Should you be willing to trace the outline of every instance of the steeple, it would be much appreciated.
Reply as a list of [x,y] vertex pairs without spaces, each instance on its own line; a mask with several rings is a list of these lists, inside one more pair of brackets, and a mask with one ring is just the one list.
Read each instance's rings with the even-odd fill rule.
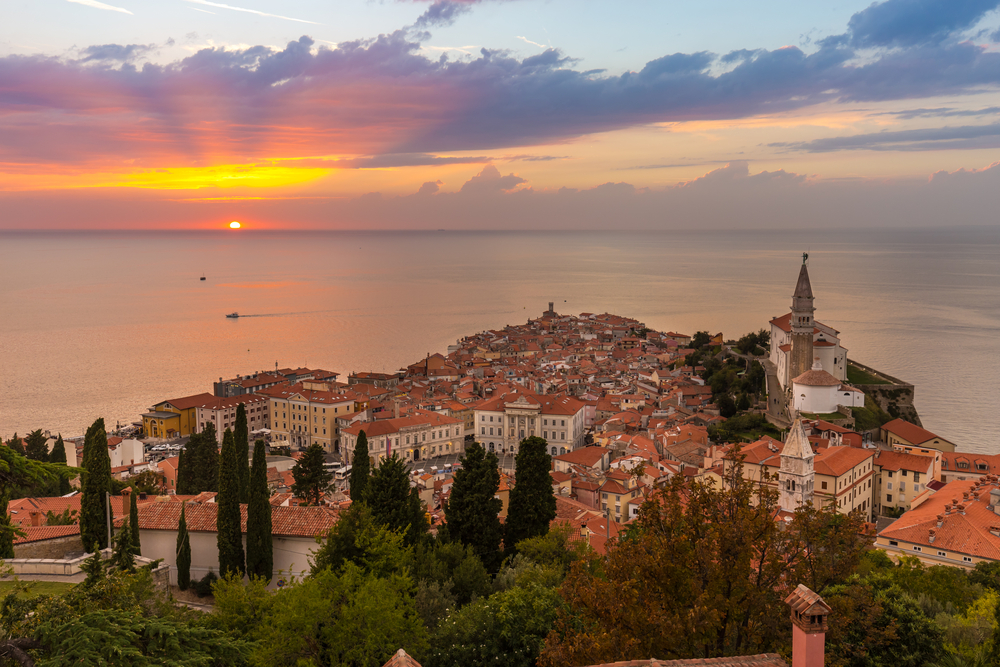
[[800,419],[793,422],[780,456],[779,485],[779,503],[782,509],[791,512],[803,505],[812,504],[813,500],[814,471],[813,460],[815,456]]
[[789,378],[797,377],[811,368],[814,359],[813,348],[814,320],[814,300],[808,270],[808,253],[803,253],[803,261],[792,298],[790,323],[791,329],[791,342],[792,348],[790,357]]

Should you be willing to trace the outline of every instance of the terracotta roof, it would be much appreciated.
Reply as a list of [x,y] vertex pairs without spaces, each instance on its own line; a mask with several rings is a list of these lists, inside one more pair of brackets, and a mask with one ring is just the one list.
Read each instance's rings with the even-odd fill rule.
[[922,428],[904,420],[897,418],[883,425],[881,428],[915,445],[921,444],[937,438],[938,436]]
[[[979,480],[963,480],[950,482],[918,506],[908,511],[879,533],[879,537],[955,552],[992,560],[1000,560],[1000,538],[990,532],[991,527],[1000,526],[1000,517],[989,508],[991,497],[990,491],[999,487],[995,480],[982,486]],[[930,530],[935,530],[935,542],[930,542]],[[970,494],[969,500],[964,498],[966,492]],[[941,526],[936,525],[941,515]],[[978,500],[973,496],[978,491]]]
[[821,370],[809,370],[794,378],[791,383],[806,386],[840,386],[842,382],[826,371]]
[[889,470],[893,471],[904,470],[916,472],[925,473],[933,466],[934,460],[932,457],[885,450],[881,450],[876,453],[875,460],[876,465],[880,466],[882,470]]
[[598,464],[604,456],[609,450],[603,447],[591,446],[577,449],[551,458],[568,463],[574,463],[591,467]]
[[820,450],[814,461],[814,472],[819,474],[838,477],[845,474],[864,461],[873,457],[874,451],[844,446],[839,447],[830,447]]
[[832,609],[819,595],[804,585],[800,583],[793,592],[786,598],[784,602],[791,607],[792,611],[796,611],[803,615],[825,615],[830,613]]
[[183,410],[206,404],[206,403],[215,399],[214,395],[207,393],[204,393],[186,397],[171,399],[159,402],[155,406],[160,406],[168,403],[179,410]]
[[[277,506],[272,508],[272,535],[312,537],[326,533],[337,521],[338,511],[329,508],[322,507]],[[138,508],[140,530],[176,530],[179,522],[182,504],[171,502],[156,502]],[[185,514],[188,530],[192,532],[215,532],[218,507],[215,503],[191,503],[186,504],[187,509]],[[242,531],[246,533],[247,513],[247,505],[241,505],[241,521]],[[119,526],[123,523],[124,517],[114,522]]]
[[26,526],[21,529],[27,534],[14,540],[15,545],[60,538],[80,534],[80,528],[79,524],[71,524],[73,525],[55,526]]

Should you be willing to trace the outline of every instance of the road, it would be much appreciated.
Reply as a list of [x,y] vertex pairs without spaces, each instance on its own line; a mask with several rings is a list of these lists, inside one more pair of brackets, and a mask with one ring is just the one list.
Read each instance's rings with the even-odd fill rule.
[[[407,463],[408,470],[421,469],[430,474],[432,466],[437,466],[438,470],[442,470],[446,464],[457,464],[462,455],[454,454],[450,454]],[[497,454],[501,470],[512,473],[515,467],[515,456],[511,454]]]

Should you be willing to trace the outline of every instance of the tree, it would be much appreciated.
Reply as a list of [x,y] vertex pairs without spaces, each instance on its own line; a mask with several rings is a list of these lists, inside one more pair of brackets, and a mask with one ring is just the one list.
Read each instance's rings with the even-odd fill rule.
[[407,572],[412,555],[410,550],[403,545],[403,536],[375,522],[370,509],[363,502],[354,502],[327,534],[325,540],[316,539],[322,545],[316,552],[310,568],[314,576],[327,568],[337,573],[345,571],[349,565],[380,577]]
[[245,405],[241,403],[237,408],[234,430],[234,434],[238,457],[238,473],[240,502],[245,504],[249,502],[250,485],[249,450],[249,432]]
[[133,532],[128,522],[126,522],[115,537],[115,542],[112,560],[120,571],[130,572],[134,572],[135,568],[135,564],[134,559],[138,552],[135,544],[132,538]]
[[247,549],[246,558],[247,574],[252,577],[257,577],[269,582],[273,576],[272,520],[271,513],[270,495],[267,484],[267,467],[265,451],[266,445],[259,439],[255,444],[250,481],[250,493],[247,511],[248,516],[247,527]]
[[197,445],[196,440],[199,436],[193,433],[185,449],[180,452],[178,459],[178,465],[175,492],[178,495],[192,495],[193,483],[193,475],[191,459],[193,456],[193,450]]
[[[539,663],[550,666],[620,661],[655,656],[664,659],[742,655],[776,650],[787,632],[787,610],[783,597],[807,572],[815,573],[816,581],[837,580],[856,555],[855,544],[838,536],[822,542],[815,536],[800,534],[801,526],[835,525],[830,508],[811,521],[793,521],[786,527],[773,520],[778,507],[777,492],[762,482],[744,480],[738,449],[735,463],[726,467],[723,488],[675,477],[667,487],[653,493],[621,539],[613,542],[603,560],[576,564],[560,589],[566,603]],[[804,544],[837,552],[830,554],[808,554]]]
[[0,495],[0,560],[15,558],[13,546],[15,538],[24,534],[12,522],[8,510],[8,505],[9,499],[5,490]]
[[233,434],[230,429],[226,429],[223,441],[217,499],[217,539],[220,573],[224,577],[234,572],[240,576],[245,575],[245,563],[242,539],[241,510],[239,501],[238,462],[238,454]]
[[535,435],[522,441],[515,461],[516,471],[516,483],[510,494],[504,537],[505,551],[516,553],[516,542],[543,535],[548,531],[550,522],[556,517],[556,500],[552,492],[551,461],[546,440]]
[[[310,505],[319,505],[322,496],[327,489],[333,475],[325,470],[325,451],[320,444],[314,443],[307,449],[305,454],[296,464],[292,470],[294,480],[292,491],[296,496],[303,499]],[[360,499],[352,494],[352,498]]]
[[415,487],[411,487],[405,463],[394,453],[390,458],[383,460],[369,479],[363,499],[371,509],[373,518],[376,522],[404,535],[406,544],[412,546],[427,534],[428,524],[424,506]]
[[108,547],[107,514],[107,495],[111,489],[111,479],[110,458],[108,453],[107,440],[103,418],[98,418],[86,432],[83,456],[83,477],[80,522],[81,537],[85,549],[93,548],[102,549]]
[[49,461],[49,453],[46,445],[47,439],[40,428],[37,430],[30,432],[24,442],[25,448],[25,455],[30,459],[38,461]]
[[488,570],[494,572],[498,569],[501,561],[500,547],[502,528],[498,517],[503,503],[496,495],[499,488],[498,460],[494,452],[487,453],[480,443],[472,443],[461,460],[461,467],[455,474],[450,498],[445,510],[449,535],[463,544],[471,546],[480,557]]
[[163,492],[164,480],[163,474],[155,470],[145,470],[137,475],[133,476],[128,479],[129,484],[132,488],[134,493],[152,495],[157,495]]
[[181,508],[181,514],[178,529],[176,552],[177,579],[179,590],[186,590],[190,585],[191,548],[189,535],[186,524],[185,507],[187,503],[182,503]]
[[129,494],[130,500],[129,523],[132,533],[132,543],[135,549],[137,555],[141,555],[141,545],[139,527],[139,521],[137,505],[137,495],[134,491]]
[[364,430],[361,430],[356,442],[349,481],[351,499],[358,500],[364,497],[365,488],[368,482],[371,468],[369,454],[367,436]]
[[66,464],[68,460],[66,455],[65,444],[60,433],[57,438],[56,442],[53,446],[52,450],[49,454],[48,462]]
[[17,433],[14,433],[13,437],[6,443],[8,447],[16,452],[21,455],[25,455],[25,450],[24,445],[22,439],[18,437]]
[[415,547],[413,561],[413,573],[418,582],[437,583],[439,591],[447,591],[454,599],[455,604],[462,606],[477,598],[488,596],[491,591],[491,579],[482,562],[471,547],[452,541],[446,541],[436,538],[422,542]]
[[220,457],[215,427],[212,422],[208,422],[205,428],[201,433],[192,435],[185,449],[181,453],[178,470],[177,493],[181,495],[192,495],[204,492],[218,492],[218,488],[220,469]]

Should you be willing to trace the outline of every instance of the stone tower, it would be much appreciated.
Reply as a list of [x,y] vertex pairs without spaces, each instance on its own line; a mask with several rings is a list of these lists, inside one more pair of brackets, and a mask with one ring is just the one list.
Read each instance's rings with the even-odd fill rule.
[[792,425],[780,456],[779,485],[779,504],[782,509],[791,512],[805,504],[813,504],[814,471],[813,460],[815,456],[800,420],[796,419]]
[[792,299],[790,324],[791,328],[791,352],[789,360],[789,388],[791,380],[810,370],[814,361],[813,343],[814,335],[814,300],[809,277],[807,265],[808,255],[804,253],[802,264]]

